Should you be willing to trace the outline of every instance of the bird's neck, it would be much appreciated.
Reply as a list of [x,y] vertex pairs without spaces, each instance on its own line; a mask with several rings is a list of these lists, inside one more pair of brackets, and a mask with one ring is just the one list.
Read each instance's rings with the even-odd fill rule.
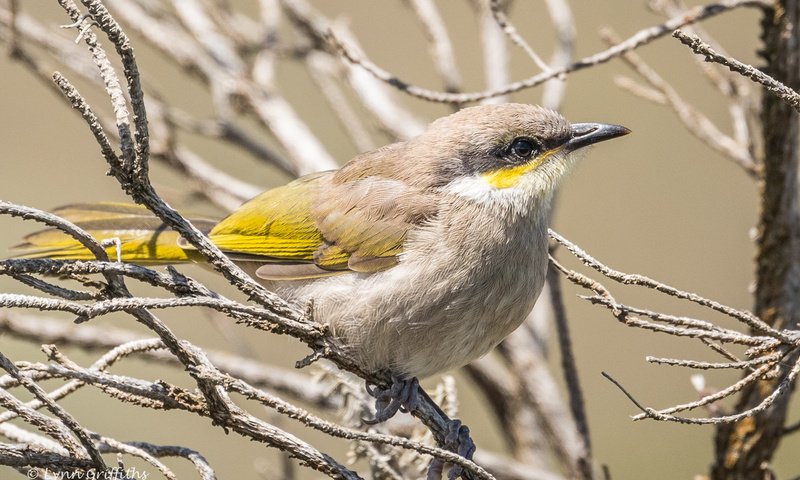
[[497,258],[527,257],[547,249],[547,228],[550,216],[551,194],[534,197],[527,195],[514,196],[510,191],[508,195],[496,197],[486,201],[457,195],[447,199],[445,206],[439,211],[437,229],[443,246],[447,246],[450,250],[476,261],[497,255]]

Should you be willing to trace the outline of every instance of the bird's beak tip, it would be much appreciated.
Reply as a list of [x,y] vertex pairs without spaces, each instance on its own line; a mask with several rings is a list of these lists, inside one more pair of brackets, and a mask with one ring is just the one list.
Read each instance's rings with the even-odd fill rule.
[[577,123],[572,125],[572,136],[566,144],[566,147],[571,151],[603,141],[630,134],[631,130],[626,127],[620,125],[599,123]]

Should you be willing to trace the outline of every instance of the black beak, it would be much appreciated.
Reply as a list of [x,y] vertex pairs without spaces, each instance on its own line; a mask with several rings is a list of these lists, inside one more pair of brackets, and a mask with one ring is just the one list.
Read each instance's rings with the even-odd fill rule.
[[619,125],[598,123],[576,123],[572,125],[572,136],[565,145],[565,149],[569,152],[603,141],[629,134],[631,131],[627,128]]

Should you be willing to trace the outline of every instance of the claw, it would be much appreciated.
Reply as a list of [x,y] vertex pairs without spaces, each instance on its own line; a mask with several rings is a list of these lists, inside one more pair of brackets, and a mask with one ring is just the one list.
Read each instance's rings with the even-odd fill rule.
[[426,476],[426,480],[441,480],[444,466],[445,462],[438,458],[434,458],[430,465]]
[[[476,447],[470,436],[470,429],[459,420],[455,419],[448,424],[448,432],[444,438],[445,447],[463,457],[471,460],[476,449]],[[428,480],[441,479],[442,474],[445,463],[439,459],[434,459],[430,464],[427,476]],[[463,472],[463,468],[459,465],[452,465],[448,473],[448,480],[454,480],[462,476]]]
[[366,385],[366,389],[369,394],[375,398],[375,405],[376,411],[374,419],[368,419],[362,418],[363,422],[368,425],[373,425],[381,423],[393,417],[398,411],[406,413],[414,410],[417,408],[419,401],[417,394],[419,384],[417,378],[405,379],[392,376],[392,385],[387,389],[383,389],[369,382]]

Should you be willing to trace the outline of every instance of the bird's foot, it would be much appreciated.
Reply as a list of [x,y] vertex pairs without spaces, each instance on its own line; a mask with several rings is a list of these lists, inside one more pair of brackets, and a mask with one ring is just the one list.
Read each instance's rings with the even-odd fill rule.
[[[448,433],[445,437],[443,447],[467,459],[471,460],[476,449],[476,446],[471,438],[469,428],[458,419],[450,420],[448,427]],[[427,475],[427,480],[437,480],[441,479],[445,463],[443,460],[436,458],[430,464]],[[452,465],[448,474],[448,480],[454,480],[460,477],[463,473],[463,468],[459,465]]]
[[374,425],[384,422],[395,415],[398,411],[407,412],[415,410],[419,402],[418,395],[419,381],[414,377],[408,379],[392,376],[392,385],[387,389],[382,389],[375,385],[369,382],[366,385],[367,392],[375,399],[375,404],[376,412],[373,419],[361,419],[366,425]]

